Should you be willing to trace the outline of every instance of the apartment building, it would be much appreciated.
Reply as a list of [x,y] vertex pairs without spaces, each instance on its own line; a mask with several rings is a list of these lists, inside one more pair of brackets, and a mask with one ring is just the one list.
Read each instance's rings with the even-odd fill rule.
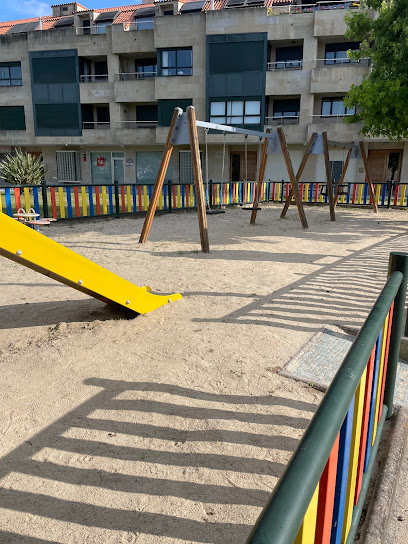
[[[48,169],[46,182],[79,182],[97,184],[119,182],[153,183],[174,107],[193,104],[199,119],[257,130],[283,125],[295,169],[300,162],[306,142],[313,132],[327,131],[330,140],[350,142],[362,139],[357,125],[345,125],[342,118],[353,113],[344,106],[343,98],[353,82],[358,84],[370,68],[368,61],[351,62],[346,51],[359,46],[346,40],[344,16],[351,9],[360,9],[357,2],[322,2],[312,5],[306,0],[223,0],[189,1],[160,0],[156,2],[90,10],[75,2],[50,6],[53,14],[44,17],[0,23],[0,153],[4,154],[18,147],[33,153],[42,153]],[[203,160],[207,148],[209,179],[231,181],[255,179],[260,153],[260,141],[257,137],[232,134],[208,133],[198,129]],[[390,179],[408,181],[407,142],[392,143],[384,139],[366,140],[372,181],[378,182]],[[174,149],[167,177],[175,183],[192,181],[191,158],[187,145]],[[288,179],[282,155],[268,155],[265,179],[276,180]],[[314,154],[309,161],[302,179],[306,181],[324,180],[323,156]],[[337,179],[347,151],[340,145],[329,149],[333,179]],[[364,171],[360,160],[353,160],[348,170],[348,180],[364,180]]]

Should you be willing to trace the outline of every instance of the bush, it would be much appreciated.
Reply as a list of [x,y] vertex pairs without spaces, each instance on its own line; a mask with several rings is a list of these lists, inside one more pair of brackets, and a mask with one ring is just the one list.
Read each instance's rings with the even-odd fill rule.
[[0,162],[0,174],[9,182],[18,185],[40,185],[47,170],[42,160],[42,156],[41,155],[37,157],[29,153],[25,153],[20,149],[16,149],[15,154],[8,154],[4,160]]

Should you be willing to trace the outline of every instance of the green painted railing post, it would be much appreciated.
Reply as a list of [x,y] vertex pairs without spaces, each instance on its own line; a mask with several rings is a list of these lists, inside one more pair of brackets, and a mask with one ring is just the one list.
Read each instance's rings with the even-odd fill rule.
[[42,187],[42,191],[43,211],[43,217],[48,218],[49,216],[48,208],[48,204],[47,187],[45,179],[43,179],[41,183]]
[[114,183],[115,201],[115,216],[118,218],[120,218],[120,208],[119,189],[119,181],[116,179],[114,179]]
[[393,319],[391,332],[387,370],[386,381],[384,396],[384,404],[388,407],[387,420],[391,417],[393,409],[393,401],[395,388],[396,376],[403,325],[408,273],[408,254],[399,252],[391,252],[390,257],[388,275],[390,275],[397,270],[403,274],[403,279],[400,286],[394,301]]

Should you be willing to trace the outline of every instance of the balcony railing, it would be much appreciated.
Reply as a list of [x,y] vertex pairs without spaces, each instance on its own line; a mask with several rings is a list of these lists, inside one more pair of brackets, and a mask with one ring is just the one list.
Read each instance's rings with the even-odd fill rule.
[[280,61],[274,62],[268,62],[267,65],[267,71],[288,70],[301,70],[303,66],[303,62],[302,58],[297,60]]
[[118,81],[132,81],[146,79],[152,78],[157,76],[157,71],[153,71],[155,72],[132,73],[120,73],[115,75],[115,79]]
[[108,81],[108,74],[104,74],[102,75],[81,75],[80,78],[80,82],[83,83],[89,83],[104,82]]
[[96,121],[94,122],[83,122],[83,124],[82,125],[84,130],[93,129],[110,129],[110,122],[100,122]]
[[300,116],[298,116],[292,115],[294,116],[274,115],[276,116],[266,117],[265,120],[265,125],[270,126],[282,125],[297,124],[299,123]]
[[[360,0],[344,2],[337,0],[334,1],[323,1],[315,3],[299,5],[291,5],[279,7],[279,10],[275,10],[280,13],[285,12],[292,14],[301,13],[307,13],[324,10],[349,9],[360,9]],[[273,10],[271,15],[274,15]]]
[[349,113],[350,114],[345,113],[343,114],[329,114],[331,115],[323,114],[317,114],[311,115],[312,119],[312,122],[342,122],[343,118],[348,117],[353,115],[355,114]]
[[123,23],[123,28],[125,31],[134,30],[153,30],[154,28],[154,19],[143,19],[128,23]]
[[365,58],[358,60],[351,59],[347,57],[340,58],[332,59],[334,58],[315,59],[315,67],[320,68],[330,66],[330,67],[335,66],[345,66],[343,65],[368,67],[370,64],[370,59]]
[[117,128],[122,129],[136,129],[151,128],[155,128],[159,125],[157,120],[145,121],[139,121],[133,120],[131,121],[118,121],[117,124]]
[[106,34],[106,26],[104,25],[92,25],[94,26],[82,27],[76,27],[76,34],[79,35],[85,35]]

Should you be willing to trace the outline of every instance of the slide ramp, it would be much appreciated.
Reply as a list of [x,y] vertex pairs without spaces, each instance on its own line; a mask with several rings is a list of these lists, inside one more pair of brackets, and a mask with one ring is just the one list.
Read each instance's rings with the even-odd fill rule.
[[122,278],[49,238],[0,212],[0,255],[102,301],[108,304],[115,304],[137,313],[144,314],[168,303],[182,298],[181,294],[159,295],[151,293],[149,287],[139,287]]

